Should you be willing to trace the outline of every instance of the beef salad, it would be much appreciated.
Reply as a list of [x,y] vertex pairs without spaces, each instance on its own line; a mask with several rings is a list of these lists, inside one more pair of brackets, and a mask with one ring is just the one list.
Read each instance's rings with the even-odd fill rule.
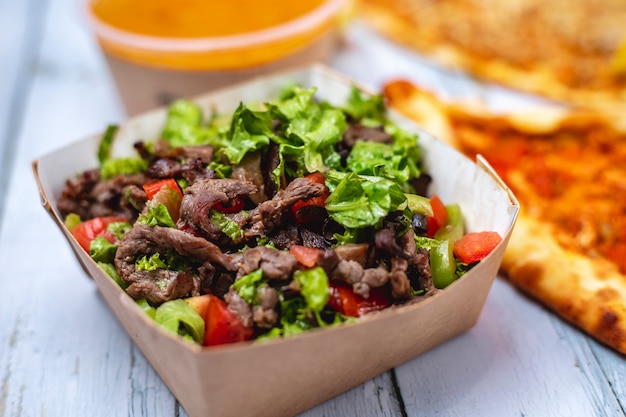
[[461,277],[502,241],[496,232],[465,233],[463,215],[458,205],[427,193],[431,179],[422,166],[418,136],[400,128],[389,120],[381,95],[368,96],[353,87],[346,103],[340,107],[315,98],[316,89],[290,85],[273,101],[265,103],[242,103],[230,116],[205,112],[196,103],[182,99],[171,104],[159,139],[134,143],[135,157],[113,157],[117,126],[109,126],[97,148],[100,165],[68,179],[57,206],[76,241],[159,325],[205,346],[295,335],[309,329],[336,325],[383,309],[422,301]]

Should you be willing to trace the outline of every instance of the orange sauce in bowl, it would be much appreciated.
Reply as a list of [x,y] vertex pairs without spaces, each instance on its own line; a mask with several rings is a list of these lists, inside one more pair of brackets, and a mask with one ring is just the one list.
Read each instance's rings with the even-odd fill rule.
[[91,5],[92,11],[98,19],[121,30],[143,35],[158,37],[191,38],[218,37],[241,34],[271,28],[307,14],[322,4],[324,0],[94,0]]
[[98,38],[105,51],[128,61],[156,67],[193,70],[232,69],[243,68],[266,63],[278,59],[304,47],[327,32],[336,22],[335,18],[345,0],[91,0],[87,7]]

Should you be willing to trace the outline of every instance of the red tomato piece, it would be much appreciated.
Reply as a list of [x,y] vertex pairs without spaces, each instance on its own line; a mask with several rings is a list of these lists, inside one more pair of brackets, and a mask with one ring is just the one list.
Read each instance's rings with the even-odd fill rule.
[[486,257],[502,240],[500,236],[497,232],[489,231],[484,231],[480,232],[475,232],[466,234],[459,240],[454,243],[454,255],[462,262],[468,264],[480,261]]
[[[301,216],[297,213],[303,208],[309,206],[314,206],[325,207],[325,202],[329,194],[329,191],[327,187],[325,187],[322,195],[305,200],[299,200],[293,204],[291,208],[294,219],[299,223],[306,223],[312,221],[314,218],[306,216]],[[325,179],[323,175],[319,172],[315,172],[307,175],[306,178],[309,178],[312,182],[321,184],[325,184]]]
[[168,178],[166,179],[158,180],[150,183],[144,184],[142,187],[146,193],[149,200],[152,200],[155,194],[159,192],[164,186],[168,186],[174,190],[182,196],[183,195],[181,190],[174,178]]
[[329,283],[329,300],[327,306],[347,316],[358,317],[368,312],[384,309],[390,305],[390,301],[386,291],[382,288],[371,288],[369,298],[365,298],[353,292],[351,287],[345,285]]
[[106,230],[109,224],[116,222],[127,222],[128,220],[122,216],[109,216],[105,217],[99,217],[84,221],[78,224],[71,232],[74,237],[82,248],[88,253],[89,253],[91,241],[97,237],[102,236],[104,237],[112,243],[115,243],[115,236]]
[[203,343],[204,346],[213,346],[223,344],[234,343],[249,340],[252,336],[253,329],[244,327],[240,320],[229,310],[226,303],[216,296],[211,294],[207,294],[199,296],[191,297],[184,300],[195,309],[205,322],[205,333]]
[[223,204],[222,203],[218,203],[213,206],[214,209],[223,213],[229,214],[232,213],[236,213],[244,209],[244,204],[242,199],[235,197],[227,203]]
[[433,216],[427,216],[427,236],[432,238],[438,230],[446,224],[448,220],[448,213],[445,206],[441,200],[437,195],[433,195],[430,199],[431,207],[433,211]]
[[300,245],[290,245],[289,252],[295,257],[298,262],[308,268],[315,267],[320,256],[323,252],[323,250],[316,248],[308,247]]

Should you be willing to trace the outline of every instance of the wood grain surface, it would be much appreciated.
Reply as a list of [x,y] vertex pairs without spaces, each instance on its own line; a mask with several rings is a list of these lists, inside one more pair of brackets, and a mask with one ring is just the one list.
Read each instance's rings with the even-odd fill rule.
[[[41,206],[30,162],[43,154],[120,121],[125,117],[103,58],[85,22],[78,0],[0,0],[0,217],[0,417],[42,416],[83,417],[113,416],[174,417],[187,415],[118,323],[72,255],[60,233]],[[513,289],[504,279],[496,279],[478,324],[463,335],[302,414],[308,417],[335,416],[355,417],[430,416],[623,416],[626,403],[626,364],[624,357],[596,343]],[[446,73],[410,53],[377,37],[357,21],[348,26],[343,44],[331,65],[375,89],[391,77],[403,76],[452,96],[473,94],[493,101],[494,105],[529,103],[512,98],[505,90],[493,94],[461,74]]]

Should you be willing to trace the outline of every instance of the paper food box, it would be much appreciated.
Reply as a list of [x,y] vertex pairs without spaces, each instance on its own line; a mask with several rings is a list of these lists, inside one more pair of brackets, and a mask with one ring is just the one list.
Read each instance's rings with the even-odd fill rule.
[[[191,417],[289,416],[307,410],[428,350],[471,328],[477,321],[498,270],[518,212],[518,202],[484,160],[474,163],[441,141],[434,138],[410,121],[392,112],[390,116],[400,127],[418,134],[425,168],[433,180],[428,193],[439,195],[444,202],[459,203],[464,216],[466,232],[489,230],[500,234],[502,241],[489,255],[458,280],[419,303],[383,310],[354,322],[312,330],[299,335],[262,342],[246,342],[208,347],[191,343],[157,325],[81,248],[65,226],[57,205],[66,180],[80,172],[98,166],[97,151],[102,134],[87,138],[48,154],[32,163],[44,206],[63,233],[77,258],[125,329]],[[317,98],[338,105],[344,103],[354,83],[350,79],[318,65],[257,79],[193,99],[204,109],[231,114],[241,102],[264,102],[276,97],[287,83],[297,83],[306,88],[317,87]],[[120,126],[115,141],[115,152],[121,154],[132,149],[132,144],[139,139],[152,140],[159,138],[166,116],[166,109],[159,109],[128,120]]]

